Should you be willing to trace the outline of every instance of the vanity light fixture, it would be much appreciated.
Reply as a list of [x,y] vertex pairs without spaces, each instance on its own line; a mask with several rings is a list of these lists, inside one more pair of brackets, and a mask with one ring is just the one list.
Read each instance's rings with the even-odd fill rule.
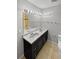
[[40,16],[44,15],[40,12],[34,11],[27,9],[25,9],[23,10],[29,14],[37,16],[35,15]]

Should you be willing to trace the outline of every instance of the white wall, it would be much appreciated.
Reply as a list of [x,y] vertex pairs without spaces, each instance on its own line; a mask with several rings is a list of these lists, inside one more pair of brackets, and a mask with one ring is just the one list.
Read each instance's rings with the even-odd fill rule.
[[[33,5],[28,2],[29,1],[23,0],[18,0],[17,11],[17,36],[18,34],[17,41],[17,59],[19,59],[19,58],[23,53],[23,42],[22,38],[23,30],[23,26],[22,23],[23,25],[22,19],[22,15],[23,9],[27,9],[40,12],[40,9]],[[32,18],[32,15],[31,17],[29,16],[32,20],[33,19],[35,18]]]
[[45,26],[44,27],[48,28],[49,32],[48,39],[53,41],[57,43],[57,36],[60,32],[61,34],[61,5],[57,5],[57,6],[51,8],[45,9],[44,8],[43,13],[50,12],[52,12],[48,15],[50,16],[45,17],[44,15],[43,20],[45,22],[41,23]]
[[34,15],[30,15],[29,17],[30,21],[29,19],[30,25],[31,29],[32,28],[40,26],[40,21],[42,20],[41,17],[41,16]]

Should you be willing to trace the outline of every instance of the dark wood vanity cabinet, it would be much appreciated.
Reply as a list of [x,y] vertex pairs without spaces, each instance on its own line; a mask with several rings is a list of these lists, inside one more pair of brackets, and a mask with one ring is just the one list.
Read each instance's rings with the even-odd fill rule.
[[24,46],[24,55],[26,58],[27,59],[35,59],[37,55],[47,40],[48,36],[48,31],[47,31],[41,35],[38,39],[31,44],[23,38]]

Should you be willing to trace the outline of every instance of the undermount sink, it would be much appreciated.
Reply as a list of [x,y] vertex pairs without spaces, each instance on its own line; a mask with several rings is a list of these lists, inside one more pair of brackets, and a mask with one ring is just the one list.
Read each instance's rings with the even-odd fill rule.
[[32,38],[40,34],[38,33],[31,33],[29,37]]
[[32,38],[40,34],[41,31],[37,31],[39,30],[35,31],[31,33],[30,34],[30,38]]

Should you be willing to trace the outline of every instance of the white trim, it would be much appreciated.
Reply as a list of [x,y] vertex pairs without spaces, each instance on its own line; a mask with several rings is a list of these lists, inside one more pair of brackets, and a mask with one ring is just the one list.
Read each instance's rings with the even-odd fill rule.
[[51,40],[46,40],[49,42],[58,46],[58,43],[55,42]]
[[[49,42],[53,45],[57,46],[59,51],[60,54],[61,52],[61,45],[59,48],[58,43],[55,42],[51,40],[46,40]],[[60,43],[61,43],[61,42],[60,41]]]

